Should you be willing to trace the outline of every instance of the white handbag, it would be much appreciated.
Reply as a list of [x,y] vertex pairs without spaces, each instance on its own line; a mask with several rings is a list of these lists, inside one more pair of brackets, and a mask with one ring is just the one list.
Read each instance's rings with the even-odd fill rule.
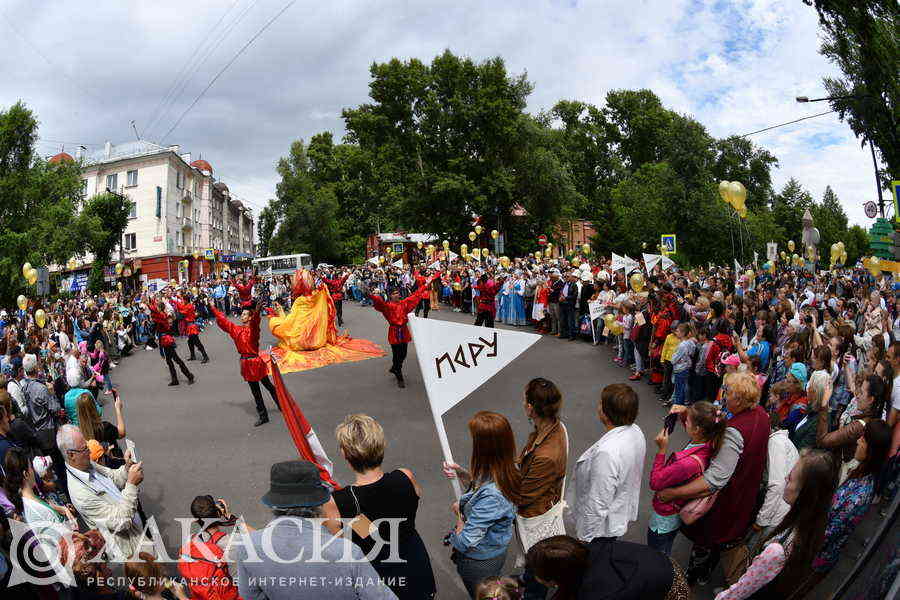
[[[527,552],[535,543],[544,539],[558,535],[565,535],[566,531],[563,519],[563,513],[567,505],[565,498],[566,475],[564,475],[560,500],[544,513],[533,517],[523,517],[516,514],[516,527],[523,554]],[[564,424],[560,422],[565,437],[567,462],[568,462],[569,442],[567,430]],[[524,559],[521,564],[517,560],[517,566],[523,566]]]

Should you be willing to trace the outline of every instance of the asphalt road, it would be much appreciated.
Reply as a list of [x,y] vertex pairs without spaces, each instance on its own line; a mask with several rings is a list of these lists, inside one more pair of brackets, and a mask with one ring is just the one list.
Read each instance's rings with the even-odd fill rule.
[[[211,358],[211,363],[188,362],[198,381],[192,386],[167,387],[167,370],[157,351],[142,351],[124,360],[111,374],[124,400],[128,437],[135,441],[144,461],[146,477],[140,493],[146,512],[155,515],[172,556],[176,556],[180,530],[175,518],[190,518],[189,504],[196,495],[209,494],[227,499],[230,508],[254,526],[263,526],[271,515],[258,499],[267,491],[270,465],[275,462],[297,458],[297,452],[277,411],[270,410],[271,423],[254,429],[255,412],[249,389],[240,376],[237,356],[229,338],[213,324],[201,336]],[[352,472],[339,453],[333,431],[346,414],[364,412],[376,417],[385,429],[388,440],[384,468],[408,467],[413,471],[424,489],[416,525],[430,552],[441,598],[461,598],[466,596],[441,540],[453,523],[449,507],[453,499],[451,487],[440,471],[441,453],[412,343],[405,367],[407,389],[398,389],[387,371],[391,363],[384,319],[371,308],[344,302],[345,327],[355,336],[373,340],[389,351],[385,357],[286,375],[285,380],[335,465],[335,477],[342,485],[353,481]],[[521,445],[531,429],[522,409],[523,388],[529,379],[540,375],[554,381],[564,394],[563,418],[570,435],[570,472],[576,458],[600,437],[604,429],[596,416],[596,404],[603,386],[627,381],[628,372],[611,362],[612,352],[606,348],[545,337],[444,416],[449,441],[458,463],[467,464],[471,449],[466,423],[476,411],[488,409],[507,415]],[[641,401],[638,422],[648,440],[639,520],[631,525],[624,539],[644,543],[651,496],[646,483],[656,448],[653,440],[666,413],[646,383],[636,385]],[[681,536],[675,542],[674,557],[686,566],[690,543]],[[433,311],[430,317],[469,323],[471,317],[446,310]],[[686,439],[680,427],[673,436],[672,449]],[[179,340],[178,354],[187,358],[187,341]],[[264,323],[263,345],[275,343]],[[712,597],[708,592],[698,592],[696,598]],[[512,557],[506,567],[512,572]]]

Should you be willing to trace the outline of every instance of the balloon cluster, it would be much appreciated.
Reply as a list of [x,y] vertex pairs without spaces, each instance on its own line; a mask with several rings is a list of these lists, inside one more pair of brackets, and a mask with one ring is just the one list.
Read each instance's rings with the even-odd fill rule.
[[26,280],[29,285],[35,285],[37,278],[37,270],[33,268],[29,262],[23,263],[22,270],[23,276]]
[[607,329],[614,335],[619,335],[623,333],[623,328],[622,324],[616,321],[614,314],[608,313],[602,317]]
[[843,242],[837,242],[832,245],[830,251],[830,261],[832,269],[836,265],[842,265],[846,263],[847,255]]
[[880,258],[876,256],[872,256],[863,259],[863,264],[873,277],[877,277],[881,274],[882,270],[881,262]]
[[630,276],[629,281],[630,285],[632,289],[635,293],[639,293],[643,290],[645,285],[645,281],[643,276],[640,272],[636,272]]
[[747,212],[745,201],[746,201],[747,191],[743,184],[736,182],[721,181],[718,187],[719,193],[723,200],[725,202],[734,208],[741,218],[746,218]]

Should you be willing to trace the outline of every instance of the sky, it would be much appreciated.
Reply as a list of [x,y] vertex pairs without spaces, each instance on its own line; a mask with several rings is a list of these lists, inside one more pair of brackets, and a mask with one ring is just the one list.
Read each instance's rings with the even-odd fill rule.
[[[430,60],[445,49],[478,60],[501,56],[511,74],[525,73],[534,86],[528,108],[531,113],[549,109],[560,99],[580,100],[602,106],[608,90],[651,88],[668,108],[696,117],[716,138],[743,134],[830,109],[826,103],[797,104],[795,96],[825,96],[821,79],[838,73],[819,53],[818,21],[814,10],[799,0],[462,0],[294,1],[231,65],[193,106],[189,108],[215,76],[261,28],[290,3],[283,0],[0,0],[0,109],[22,100],[40,119],[39,153],[49,156],[64,148],[73,155],[81,143],[94,150],[108,140],[117,143],[134,139],[132,119],[142,139],[179,147],[210,162],[217,177],[258,212],[275,193],[277,159],[287,154],[291,141],[328,130],[339,140],[344,134],[341,110],[368,101],[369,65],[394,58]],[[851,223],[870,226],[861,204],[877,198],[871,154],[833,113],[751,137],[780,160],[773,174],[776,190],[793,176],[819,200],[829,184],[843,203]]]

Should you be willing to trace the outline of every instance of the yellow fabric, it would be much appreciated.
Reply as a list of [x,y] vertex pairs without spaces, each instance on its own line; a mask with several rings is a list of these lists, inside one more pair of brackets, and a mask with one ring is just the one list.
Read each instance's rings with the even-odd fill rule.
[[674,333],[670,333],[665,340],[661,352],[661,361],[671,361],[673,355],[679,343],[678,339]]
[[334,324],[336,310],[327,287],[321,286],[309,295],[296,297],[289,314],[280,310],[278,315],[269,318],[269,326],[272,333],[279,341],[277,347],[272,350],[271,355],[275,358],[282,373],[287,373],[312,369],[336,363],[357,361],[383,356],[385,353],[379,346],[368,340],[354,339],[348,335],[339,335]]

